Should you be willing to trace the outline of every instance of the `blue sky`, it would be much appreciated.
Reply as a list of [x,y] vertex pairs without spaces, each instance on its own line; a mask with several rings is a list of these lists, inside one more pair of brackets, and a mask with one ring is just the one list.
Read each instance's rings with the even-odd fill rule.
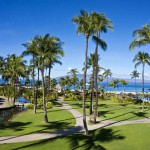
[[[76,26],[71,21],[72,17],[80,14],[80,10],[83,9],[89,12],[93,11],[102,12],[110,19],[113,21],[114,31],[110,31],[106,34],[102,34],[102,38],[107,42],[108,48],[106,52],[104,52],[99,48],[99,52],[101,59],[99,63],[102,67],[111,69],[114,76],[119,77],[129,77],[129,74],[134,70],[134,65],[132,62],[134,55],[139,51],[145,51],[150,53],[150,46],[148,46],[136,49],[133,51],[129,51],[129,45],[133,39],[132,33],[135,29],[139,29],[142,25],[147,24],[150,20],[150,15],[149,11],[150,1],[148,0],[128,0],[124,1],[118,0],[0,0],[0,55],[6,57],[8,53],[9,55],[14,53],[20,55],[24,48],[21,44],[32,39],[36,35],[43,35],[49,33],[60,38],[65,44],[64,48],[65,56],[62,60],[63,65],[61,66],[55,65],[52,71],[52,77],[56,77],[64,75],[68,72],[68,68],[77,68],[81,73],[81,68],[83,67],[85,44],[85,39],[83,35],[77,35],[76,30]],[[90,40],[89,45],[89,54],[94,52],[95,44]],[[150,79],[150,69],[147,65],[145,71],[146,77]],[[137,71],[141,72],[140,66]],[[24,58],[28,60],[31,58],[29,57]]]

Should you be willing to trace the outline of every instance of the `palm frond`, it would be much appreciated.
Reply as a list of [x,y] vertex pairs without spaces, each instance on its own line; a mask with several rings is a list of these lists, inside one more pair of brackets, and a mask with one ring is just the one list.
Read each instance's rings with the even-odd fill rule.
[[96,44],[97,42],[99,46],[105,51],[107,49],[107,45],[106,42],[94,35],[93,38],[93,40]]

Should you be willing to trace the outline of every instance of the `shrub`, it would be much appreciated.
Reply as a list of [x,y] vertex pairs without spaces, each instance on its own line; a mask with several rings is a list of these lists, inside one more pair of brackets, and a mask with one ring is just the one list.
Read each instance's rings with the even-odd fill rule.
[[75,94],[74,92],[71,92],[67,93],[64,97],[64,99],[65,101],[70,100],[74,101],[77,100],[77,101],[82,99],[81,95]]
[[29,109],[33,109],[34,107],[35,106],[31,103],[27,105],[26,108]]
[[51,107],[53,106],[52,102],[47,102],[47,109],[53,108]]
[[42,100],[38,100],[37,104],[37,108],[40,109],[44,108],[43,107],[43,101]]

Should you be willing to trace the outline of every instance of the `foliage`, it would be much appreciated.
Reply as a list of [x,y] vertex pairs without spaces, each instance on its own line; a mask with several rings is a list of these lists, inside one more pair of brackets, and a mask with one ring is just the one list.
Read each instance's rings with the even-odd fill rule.
[[73,101],[77,101],[82,99],[82,96],[79,94],[75,94],[74,92],[70,92],[65,95],[63,100],[66,101],[70,100]]
[[26,104],[26,109],[33,109],[34,107],[35,106],[31,103],[27,105]]
[[47,102],[47,109],[48,109],[52,108],[53,104],[52,102]]

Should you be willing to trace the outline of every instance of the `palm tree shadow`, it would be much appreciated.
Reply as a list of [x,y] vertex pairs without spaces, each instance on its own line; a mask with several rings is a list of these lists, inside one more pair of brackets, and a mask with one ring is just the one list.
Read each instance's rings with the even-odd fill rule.
[[[117,131],[112,130],[114,129],[106,129],[102,128],[104,129],[98,129],[94,131],[89,132],[89,136],[88,134],[87,136],[82,133],[79,133],[71,135],[59,137],[59,139],[59,140],[63,140],[66,141],[67,144],[69,144],[69,150],[74,150],[82,148],[84,150],[96,149],[97,150],[106,150],[106,148],[100,143],[110,142],[116,140],[123,140],[125,137],[119,134],[119,130]],[[54,142],[55,142],[58,138],[53,138],[55,139],[49,139],[37,141],[33,143],[29,144],[24,143],[26,144],[25,145],[14,149],[12,150],[17,150],[25,148],[31,148],[35,146],[40,146]]]
[[[86,136],[82,134],[77,134],[73,136],[68,137],[71,144],[71,146],[72,150],[78,149],[82,147],[82,149],[88,150],[86,149],[93,149],[91,148],[98,150],[107,150],[101,145],[99,144],[101,143],[114,141],[112,140],[121,140],[125,138],[125,137],[117,133],[120,131],[113,131],[112,129],[108,129],[102,128],[103,129],[98,129],[94,131],[91,131],[89,135],[90,136]],[[81,143],[80,141],[82,141],[82,145]]]

